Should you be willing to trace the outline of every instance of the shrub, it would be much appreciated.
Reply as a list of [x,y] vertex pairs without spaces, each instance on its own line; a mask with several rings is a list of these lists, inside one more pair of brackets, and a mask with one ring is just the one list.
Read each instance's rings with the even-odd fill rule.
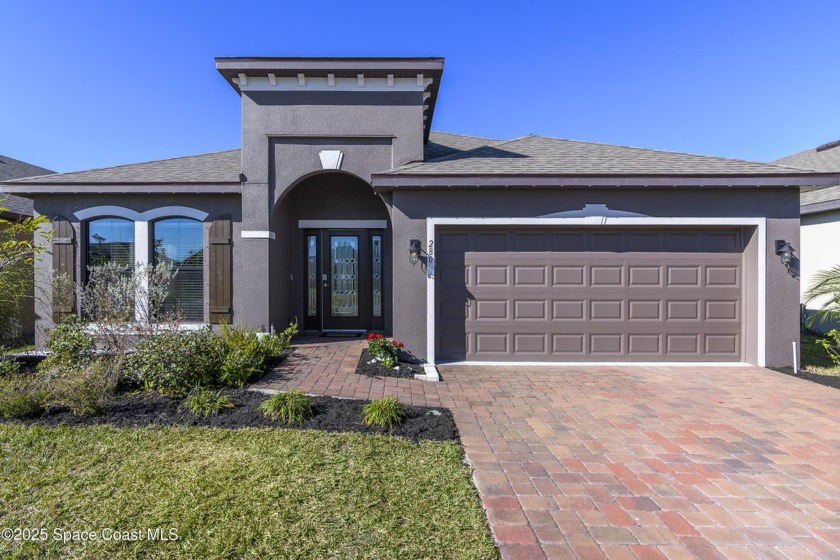
[[221,336],[223,351],[223,360],[218,381],[225,385],[240,387],[251,377],[263,371],[267,360],[280,357],[289,348],[291,339],[297,331],[297,324],[292,324],[279,335],[274,333],[264,334],[258,334],[243,327],[230,327],[223,325],[221,331]]
[[24,374],[17,374],[0,378],[0,415],[4,418],[23,418],[36,415],[44,411],[48,398],[48,393],[33,376]]
[[394,340],[388,341],[383,335],[379,334],[370,333],[368,337],[368,351],[372,356],[380,361],[384,367],[392,368],[398,361],[399,351],[404,348],[404,343]]
[[363,423],[367,426],[377,426],[384,428],[392,429],[395,425],[400,425],[405,417],[405,410],[396,398],[392,396],[387,396],[382,399],[372,401],[363,406]]
[[207,417],[217,414],[223,409],[234,408],[234,403],[232,398],[218,391],[214,391],[204,387],[197,387],[188,394],[181,406],[187,410],[191,415]]
[[218,338],[207,326],[194,331],[165,331],[147,338],[137,344],[134,353],[129,356],[126,369],[128,378],[141,384],[145,389],[157,391],[158,393],[179,395],[187,393],[194,387],[213,383],[222,364],[222,354]]
[[840,331],[833,329],[825,334],[826,338],[817,338],[814,343],[818,346],[824,349],[830,359],[835,366],[840,366]]
[[20,370],[20,365],[18,361],[12,358],[2,356],[2,350],[0,350],[0,378],[1,378],[18,374]]
[[81,366],[89,362],[95,351],[95,338],[85,333],[84,326],[77,317],[69,317],[63,322],[47,332],[47,340],[45,346],[50,352],[44,360],[39,364],[38,369],[51,369],[55,367],[76,367]]
[[313,405],[312,398],[295,389],[289,392],[272,395],[260,404],[259,408],[265,416],[274,419],[280,419],[289,425],[302,422],[311,417],[313,410]]
[[48,374],[50,388],[48,406],[66,406],[74,415],[81,416],[95,415],[101,412],[113,397],[116,385],[109,373],[108,365],[104,359],[91,361],[79,367],[67,368],[57,368]]

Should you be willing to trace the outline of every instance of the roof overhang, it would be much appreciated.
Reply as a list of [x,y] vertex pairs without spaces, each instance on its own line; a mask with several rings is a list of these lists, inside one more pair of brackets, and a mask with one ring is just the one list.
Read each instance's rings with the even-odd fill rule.
[[529,189],[554,188],[657,188],[661,189],[676,188],[777,188],[811,186],[835,186],[840,184],[840,174],[802,174],[779,176],[616,176],[564,176],[552,175],[548,176],[526,175],[462,175],[374,174],[372,178],[372,186],[379,192],[402,189],[479,188],[525,188]]
[[26,196],[31,195],[53,194],[57,195],[68,194],[241,194],[242,188],[241,183],[224,183],[202,184],[183,183],[177,184],[138,183],[130,184],[98,184],[70,183],[58,184],[32,183],[28,184],[18,182],[12,183],[0,184],[5,192]]
[[219,57],[215,59],[217,69],[231,86],[241,95],[243,91],[349,91],[361,92],[380,91],[419,91],[424,93],[424,141],[428,141],[445,59],[441,57],[417,58],[320,58],[298,57]]

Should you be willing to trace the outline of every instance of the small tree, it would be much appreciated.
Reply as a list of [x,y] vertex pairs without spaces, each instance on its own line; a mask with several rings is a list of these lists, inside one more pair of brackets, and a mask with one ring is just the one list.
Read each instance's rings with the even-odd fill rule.
[[[34,276],[34,259],[43,249],[43,244],[36,242],[40,225],[47,221],[46,217],[40,216],[36,218],[25,218],[21,220],[11,220],[0,217],[0,340],[18,336],[21,303],[27,298],[31,298],[30,292]],[[0,214],[7,210],[2,205],[3,200],[0,198]]]
[[136,267],[110,262],[89,267],[88,283],[81,289],[80,304],[83,320],[92,326],[105,351],[111,356],[111,372],[115,377],[120,374],[125,353],[137,339],[152,335],[163,329],[176,327],[181,318],[176,313],[164,314],[163,303],[168,293],[169,286],[174,276],[171,266],[165,262],[156,266],[146,265]]

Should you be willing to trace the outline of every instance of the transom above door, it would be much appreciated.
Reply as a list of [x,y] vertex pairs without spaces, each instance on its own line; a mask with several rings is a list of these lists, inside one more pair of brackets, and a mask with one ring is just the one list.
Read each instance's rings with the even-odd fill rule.
[[383,230],[369,229],[312,229],[304,231],[304,293],[305,329],[331,332],[376,331],[384,330],[384,288],[383,275],[384,269]]

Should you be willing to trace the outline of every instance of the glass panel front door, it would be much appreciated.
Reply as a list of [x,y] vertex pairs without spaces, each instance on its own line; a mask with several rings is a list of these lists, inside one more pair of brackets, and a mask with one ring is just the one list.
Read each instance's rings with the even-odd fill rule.
[[333,318],[359,317],[359,236],[329,236],[331,260],[330,265],[331,276],[330,289],[330,313]]
[[385,299],[386,295],[385,240],[382,230],[351,229],[343,230],[314,229],[303,232],[303,260],[304,274],[303,297],[305,328],[311,330],[334,331],[383,331],[384,325]]

